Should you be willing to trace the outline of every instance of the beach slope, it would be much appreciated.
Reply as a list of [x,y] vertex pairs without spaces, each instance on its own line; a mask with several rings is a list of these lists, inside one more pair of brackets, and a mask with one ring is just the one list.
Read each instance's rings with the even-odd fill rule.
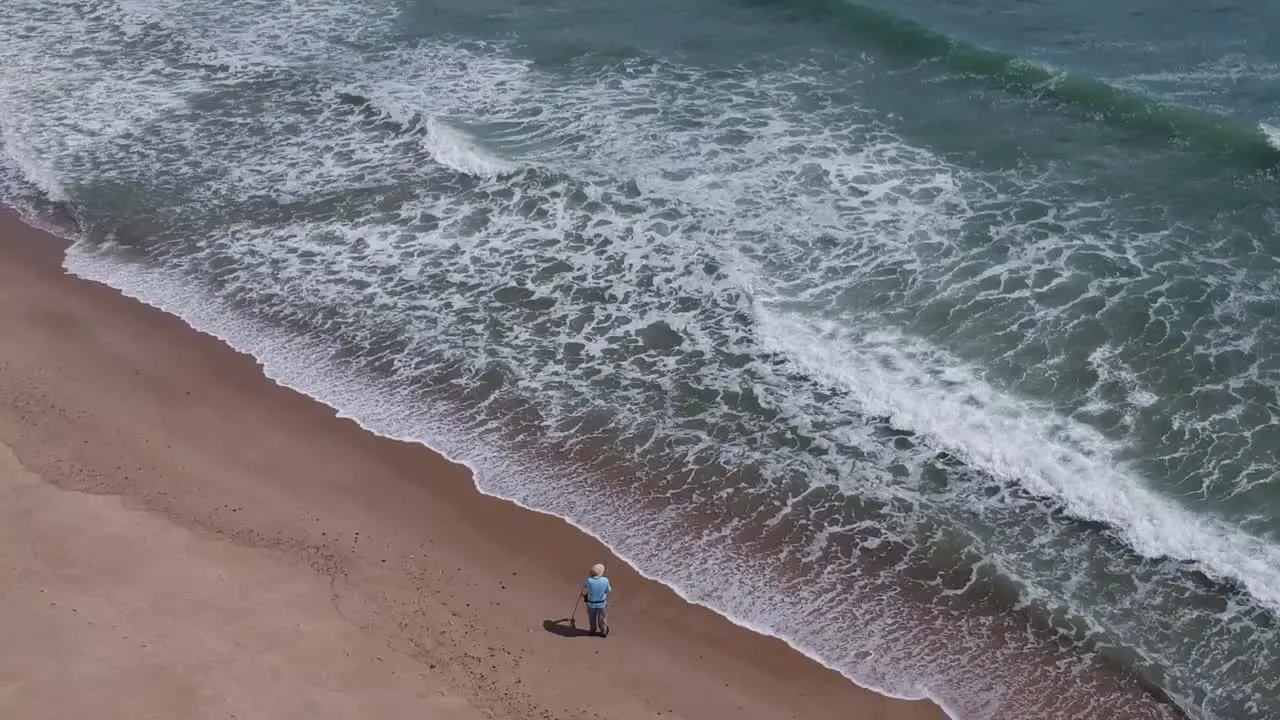
[[[62,271],[64,242],[4,214],[0,218],[0,717],[439,718],[943,718],[936,705],[889,698],[861,689],[775,640],[751,633],[635,574],[594,540],[562,522],[477,493],[467,470],[422,447],[372,436],[327,407],[267,381],[253,360],[169,316]],[[567,623],[582,574],[594,561],[605,561],[618,592],[609,640],[577,636]]]

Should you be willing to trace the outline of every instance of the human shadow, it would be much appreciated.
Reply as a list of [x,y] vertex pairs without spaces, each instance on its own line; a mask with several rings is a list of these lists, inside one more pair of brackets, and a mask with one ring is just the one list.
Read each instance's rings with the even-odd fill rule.
[[591,637],[592,633],[587,629],[575,627],[571,623],[569,618],[563,618],[558,620],[545,620],[543,623],[544,630],[557,636],[570,638],[577,637]]

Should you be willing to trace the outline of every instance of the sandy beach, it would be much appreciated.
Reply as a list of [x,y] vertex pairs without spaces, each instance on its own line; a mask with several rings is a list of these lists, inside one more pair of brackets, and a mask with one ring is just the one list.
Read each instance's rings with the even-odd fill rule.
[[[252,359],[104,286],[69,277],[60,267],[64,242],[4,214],[0,226],[0,599],[0,716],[8,718],[613,718],[942,718],[934,704],[891,699],[860,688],[775,640],[751,633],[639,576],[588,536],[562,522],[477,493],[467,471],[424,448],[373,436],[321,404],[267,381]],[[584,572],[592,562],[605,561],[616,590],[610,638],[579,637],[566,625]]]

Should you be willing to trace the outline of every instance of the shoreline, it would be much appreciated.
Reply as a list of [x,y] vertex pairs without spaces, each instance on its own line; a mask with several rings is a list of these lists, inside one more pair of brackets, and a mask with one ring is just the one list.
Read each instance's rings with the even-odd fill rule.
[[[4,213],[0,254],[17,275],[0,270],[13,299],[30,295],[34,306],[4,311],[6,327],[16,323],[27,342],[2,351],[6,382],[37,383],[65,409],[83,401],[80,417],[98,417],[93,428],[71,417],[38,422],[57,432],[29,431],[8,406],[0,423],[0,440],[11,446],[24,465],[59,487],[115,496],[202,533],[230,537],[233,542],[285,553],[341,584],[365,631],[419,656],[446,655],[460,647],[497,647],[521,661],[490,672],[445,671],[445,683],[473,703],[488,696],[488,711],[522,718],[538,711],[571,718],[607,701],[613,717],[692,716],[731,712],[739,717],[846,717],[853,708],[872,718],[942,718],[945,714],[931,702],[896,699],[867,690],[787,645],[686,600],[664,584],[642,577],[594,537],[557,517],[482,492],[469,469],[424,446],[377,436],[326,405],[267,378],[257,360],[169,314],[128,298],[109,287],[64,273],[61,256],[67,243]],[[613,635],[583,661],[579,644],[592,641],[560,637],[537,623],[561,618],[582,568],[603,558],[620,589]],[[86,445],[126,397],[125,426],[168,439],[167,449],[130,447],[135,457],[151,462],[120,478],[98,457],[61,458],[57,446],[79,439]],[[539,612],[497,611],[482,629],[475,605],[506,605],[471,567],[508,565],[498,591]],[[118,383],[42,377],[48,357],[69,358],[78,375],[112,376]],[[607,657],[620,682],[593,679],[584,697],[577,677],[594,675],[598,655]],[[425,597],[439,601],[430,622],[404,609]],[[385,537],[385,557],[370,559],[356,545]],[[223,471],[214,478],[170,457],[206,461]],[[322,484],[296,476],[298,463],[326,476]],[[536,666],[553,679],[526,677],[516,667]],[[412,550],[418,548],[446,558],[425,563]],[[423,638],[442,634],[451,637],[424,650]],[[193,403],[204,411],[194,418],[184,416]],[[579,694],[578,708],[558,697]],[[174,386],[187,385],[183,398],[174,397]],[[464,616],[467,633],[451,630]],[[88,336],[64,333],[68,323]],[[174,475],[193,484],[169,484]],[[386,571],[394,558],[400,572]],[[11,403],[23,393],[7,392]]]

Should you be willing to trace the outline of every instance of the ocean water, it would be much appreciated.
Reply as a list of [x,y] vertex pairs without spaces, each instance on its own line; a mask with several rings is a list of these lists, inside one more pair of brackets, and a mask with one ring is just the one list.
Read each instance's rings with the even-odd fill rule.
[[789,643],[861,684],[900,696],[933,698],[957,718],[1280,718],[1280,177],[1280,6],[1204,0],[1182,8],[1156,2],[740,0],[618,2],[561,0],[5,0],[0,48],[0,198],[39,219],[60,216],[75,226],[67,268],[161,307],[257,356],[272,377],[329,403],[378,433],[423,442],[473,466],[480,489],[575,522],[690,599]]

